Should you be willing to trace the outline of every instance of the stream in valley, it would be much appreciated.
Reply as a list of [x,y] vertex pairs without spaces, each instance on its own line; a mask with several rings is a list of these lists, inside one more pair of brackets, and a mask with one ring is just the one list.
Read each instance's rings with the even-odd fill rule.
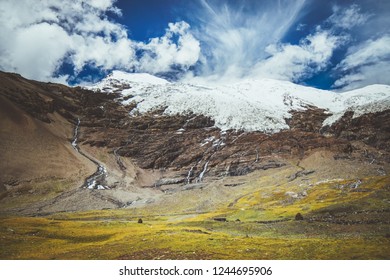
[[100,190],[109,189],[109,188],[106,184],[107,170],[104,165],[103,165],[96,160],[91,157],[83,152],[78,145],[78,141],[80,130],[80,125],[81,121],[78,117],[76,125],[74,129],[74,135],[72,139],[71,143],[74,149],[80,154],[95,164],[97,168],[96,172],[95,172],[90,176],[86,178],[82,186],[82,188],[92,189],[96,189]]

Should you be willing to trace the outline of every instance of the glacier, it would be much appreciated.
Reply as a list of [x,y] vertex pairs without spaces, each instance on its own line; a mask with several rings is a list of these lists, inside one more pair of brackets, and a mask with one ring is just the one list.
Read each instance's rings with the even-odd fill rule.
[[261,131],[268,133],[275,133],[285,129],[290,129],[285,120],[291,117],[291,110],[305,110],[312,106],[324,109],[332,115],[324,121],[323,126],[334,124],[346,111],[354,111],[354,118],[366,113],[382,111],[390,108],[390,85],[372,85],[359,89],[346,92],[338,92],[326,90],[322,90],[285,81],[270,79],[244,79],[240,81],[218,83],[214,82],[210,83],[196,84],[188,82],[170,82],[164,79],[145,73],[128,73],[120,71],[114,71],[101,81],[86,88],[103,91],[109,93],[120,89],[123,100],[124,106],[134,102],[136,106],[129,114],[141,114],[163,108],[165,114],[170,115],[191,113],[209,117],[215,121],[215,126],[224,131],[228,130]]

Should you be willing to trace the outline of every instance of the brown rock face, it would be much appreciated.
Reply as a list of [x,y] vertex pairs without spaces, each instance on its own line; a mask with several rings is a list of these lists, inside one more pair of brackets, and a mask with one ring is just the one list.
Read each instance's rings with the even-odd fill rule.
[[390,110],[384,110],[386,111],[365,114],[359,117],[353,118],[354,113],[350,111],[345,113],[342,117],[331,126],[326,126],[321,129],[321,133],[344,141],[347,145],[342,153],[335,155],[335,159],[352,159],[357,158],[372,163],[388,164],[390,160]]
[[[368,114],[352,119],[352,113],[346,113],[340,120],[330,127],[322,128],[322,123],[328,115],[323,109],[311,107],[304,111],[293,111],[291,119],[286,120],[291,129],[272,134],[260,132],[222,131],[214,126],[214,121],[207,117],[195,114],[167,116],[161,110],[141,115],[133,115],[129,114],[136,104],[124,106],[118,101],[120,93],[94,92],[79,88],[71,88],[61,85],[27,80],[16,74],[0,73],[0,110],[16,124],[26,122],[25,114],[31,120],[40,124],[52,124],[56,131],[48,130],[50,135],[58,135],[60,128],[66,126],[67,130],[58,139],[72,151],[70,143],[77,119],[80,119],[80,129],[78,137],[78,143],[108,156],[117,158],[117,168],[124,172],[128,166],[121,159],[128,159],[140,170],[152,171],[156,170],[167,171],[165,175],[153,179],[155,186],[194,183],[200,183],[205,177],[240,176],[254,171],[281,168],[291,159],[300,160],[314,151],[322,149],[332,152],[335,158],[354,159],[365,161],[375,161],[381,164],[390,163],[390,111]],[[86,169],[91,170],[91,163],[84,159],[82,164],[90,166]],[[66,167],[59,165],[62,169],[72,169],[71,165]],[[72,157],[81,157],[73,152]],[[19,168],[15,162],[14,171]],[[4,189],[4,179],[0,185]],[[103,162],[106,156],[101,156]],[[2,158],[4,163],[8,158]],[[55,115],[60,116],[62,122]]]
[[325,113],[324,109],[313,107],[309,107],[304,111],[292,111],[292,119],[285,120],[292,130],[298,130],[308,132],[313,132],[317,133],[321,130],[323,121],[331,115],[329,113]]
[[[284,165],[283,159],[294,158],[302,159],[306,155],[317,149],[324,149],[334,152],[336,158],[364,158],[362,147],[354,144],[347,138],[340,134],[328,135],[321,130],[323,120],[328,116],[322,109],[311,108],[303,112],[292,112],[292,117],[288,122],[292,129],[279,132],[271,135],[259,132],[227,131],[223,132],[214,126],[213,120],[204,116],[186,115],[167,116],[158,111],[139,116],[129,116],[126,111],[121,116],[114,117],[122,109],[119,105],[108,108],[100,119],[94,114],[85,114],[82,121],[89,126],[84,128],[83,140],[85,144],[100,147],[105,147],[112,151],[116,150],[120,156],[132,158],[138,166],[144,169],[169,169],[175,171],[177,176],[184,179],[188,183],[201,181],[205,176],[235,176],[244,175],[255,170],[263,169],[278,168]],[[364,122],[360,122],[359,127],[362,132]],[[379,145],[372,148],[384,150]],[[387,154],[380,159],[388,159]],[[374,134],[375,127],[369,132]],[[367,142],[368,146],[375,142]],[[109,121],[107,116],[113,116]],[[104,129],[100,129],[102,122]],[[380,130],[383,126],[376,126]]]
[[346,112],[342,118],[330,127],[325,128],[325,131],[332,133],[337,137],[351,141],[360,141],[372,147],[389,152],[390,152],[390,109],[382,112],[372,113],[365,114],[357,118],[353,118],[353,112]]

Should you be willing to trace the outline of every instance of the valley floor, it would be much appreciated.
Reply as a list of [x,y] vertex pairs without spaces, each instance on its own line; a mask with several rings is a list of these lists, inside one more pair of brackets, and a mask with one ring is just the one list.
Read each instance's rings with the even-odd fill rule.
[[[285,180],[276,185],[269,184],[276,175],[272,172],[262,171],[245,178],[237,177],[228,184],[216,181],[205,186],[202,190],[196,189],[190,190],[166,197],[145,207],[77,212],[62,212],[38,216],[13,216],[4,213],[0,218],[0,259],[390,259],[390,253],[390,176],[372,176],[359,179],[333,180],[304,185]],[[290,169],[279,170],[278,178],[284,178]]]

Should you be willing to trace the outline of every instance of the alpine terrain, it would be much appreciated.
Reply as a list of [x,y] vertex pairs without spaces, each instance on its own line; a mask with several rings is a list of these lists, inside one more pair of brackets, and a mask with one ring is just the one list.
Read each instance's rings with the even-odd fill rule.
[[226,83],[199,83],[171,82],[148,74],[115,71],[95,85],[76,87],[28,80],[17,74],[0,72],[0,258],[5,259],[390,259],[390,86],[377,84],[343,93],[321,90],[272,79],[248,79]]

